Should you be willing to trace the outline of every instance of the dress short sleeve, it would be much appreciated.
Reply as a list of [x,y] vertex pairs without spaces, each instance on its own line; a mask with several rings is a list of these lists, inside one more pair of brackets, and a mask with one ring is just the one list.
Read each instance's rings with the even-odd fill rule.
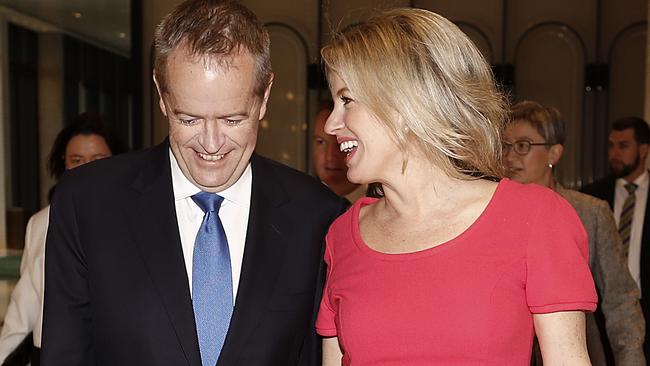
[[330,290],[332,267],[332,258],[330,250],[331,250],[329,236],[326,239],[326,246],[324,258],[325,262],[327,265],[327,277],[315,325],[317,333],[322,336],[328,337],[337,336],[337,331],[335,321],[335,312],[330,302]]
[[537,214],[531,216],[532,221],[526,253],[526,293],[528,306],[532,313],[545,313],[580,310],[585,311],[595,311],[597,302],[597,296],[592,276],[589,267],[589,252],[587,235],[583,226],[573,207],[561,197],[553,192],[549,192]]

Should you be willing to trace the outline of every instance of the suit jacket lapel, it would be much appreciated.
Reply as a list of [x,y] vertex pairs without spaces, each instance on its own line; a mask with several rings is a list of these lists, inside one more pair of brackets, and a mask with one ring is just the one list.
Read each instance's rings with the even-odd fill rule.
[[188,365],[201,365],[200,356],[189,287],[176,216],[169,159],[168,143],[164,143],[151,150],[156,159],[146,166],[133,183],[134,197],[125,213],[130,223],[134,241],[148,272],[167,311],[170,320],[186,357]]
[[256,156],[251,159],[252,165],[252,188],[250,212],[239,287],[229,331],[220,356],[218,364],[223,365],[235,364],[238,356],[241,351],[246,339],[256,326],[270,295],[278,276],[283,256],[287,247],[287,242],[281,238],[288,228],[283,227],[281,208],[288,200],[288,196],[285,190],[277,184],[278,180],[274,178],[273,172],[265,161]]

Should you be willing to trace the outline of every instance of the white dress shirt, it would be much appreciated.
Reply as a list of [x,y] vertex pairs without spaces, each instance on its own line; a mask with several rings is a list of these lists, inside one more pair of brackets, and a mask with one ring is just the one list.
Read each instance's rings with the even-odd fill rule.
[[[641,275],[640,264],[641,244],[647,199],[648,195],[648,189],[650,178],[648,172],[644,171],[634,182],[638,186],[635,192],[635,204],[631,228],[628,259],[628,265],[630,273],[641,290]],[[625,185],[628,184],[626,180],[620,178],[616,180],[614,204],[614,215],[618,227],[623,205],[628,195]]]
[[[219,211],[219,215],[228,241],[231,263],[233,286],[233,299],[236,298],[241,271],[250,207],[252,184],[252,171],[249,163],[239,180],[230,187],[217,193],[224,198]],[[172,181],[177,219],[190,290],[192,292],[192,264],[195,239],[202,222],[204,213],[200,207],[192,200],[191,196],[202,191],[184,176],[170,148],[170,157]]]

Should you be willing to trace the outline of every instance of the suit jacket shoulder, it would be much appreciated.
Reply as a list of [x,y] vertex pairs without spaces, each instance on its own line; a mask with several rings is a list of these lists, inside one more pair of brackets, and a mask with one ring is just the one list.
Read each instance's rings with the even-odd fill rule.
[[281,189],[277,194],[287,195],[284,197],[294,202],[301,202],[309,204],[320,204],[328,202],[338,207],[345,201],[329,189],[316,178],[275,161],[262,157],[258,155],[254,155],[251,160],[253,171],[253,186],[256,187],[255,179],[264,179],[263,185]]
[[[593,195],[569,189],[561,188],[556,191],[571,204],[577,212],[581,219],[588,214],[601,213],[603,209],[607,210],[607,202],[604,200]],[[598,208],[595,211],[594,208]]]
[[612,176],[608,176],[583,187],[581,191],[587,194],[601,199],[607,201],[612,208],[613,206],[615,183],[616,179]]

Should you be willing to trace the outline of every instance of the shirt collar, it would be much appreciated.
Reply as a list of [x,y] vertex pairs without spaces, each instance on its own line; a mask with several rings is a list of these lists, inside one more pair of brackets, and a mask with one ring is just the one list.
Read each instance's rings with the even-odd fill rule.
[[[646,188],[648,185],[650,181],[650,175],[649,175],[647,170],[644,170],[642,174],[634,180],[634,184],[641,188]],[[628,182],[626,180],[622,178],[618,178],[616,181],[616,186],[621,188],[625,186]]]
[[[226,201],[241,205],[249,201],[252,184],[252,171],[250,161],[246,167],[242,175],[233,185],[218,193]],[[184,200],[201,191],[201,189],[197,187],[191,182],[187,178],[182,171],[170,147],[169,151],[172,181],[175,201]]]

